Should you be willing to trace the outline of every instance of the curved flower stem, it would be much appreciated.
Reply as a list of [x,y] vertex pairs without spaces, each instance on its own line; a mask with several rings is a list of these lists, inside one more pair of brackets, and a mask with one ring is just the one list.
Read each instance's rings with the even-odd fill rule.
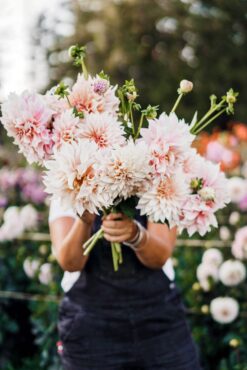
[[172,109],[170,113],[176,112],[175,111],[177,108],[184,94],[180,93]]

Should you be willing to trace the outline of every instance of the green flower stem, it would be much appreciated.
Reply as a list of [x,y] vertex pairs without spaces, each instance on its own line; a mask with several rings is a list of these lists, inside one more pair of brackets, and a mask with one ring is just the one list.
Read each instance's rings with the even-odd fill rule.
[[199,133],[212,122],[226,111],[227,108],[224,108],[216,114],[210,119],[200,127],[199,127],[195,130],[194,130],[190,133],[197,135]]
[[130,115],[132,127],[132,132],[134,138],[135,136],[135,126],[133,117],[132,104],[130,104]]
[[81,59],[81,61],[82,71],[84,76],[87,81],[88,79],[88,73],[84,60],[83,56]]
[[118,257],[117,252],[115,248],[115,243],[111,243],[111,245],[112,257],[114,270],[115,272],[118,271]]
[[99,230],[88,239],[83,245],[84,250],[86,247],[87,249],[87,247],[96,236],[101,233],[102,229]]
[[86,255],[88,255],[96,244],[97,243],[99,239],[103,238],[103,235],[104,233],[102,229],[98,230],[100,231],[93,235],[93,238],[88,245],[88,242],[85,248],[85,245],[83,246],[85,249],[83,254]]
[[175,111],[177,108],[184,94],[180,93],[182,94],[179,94],[179,95],[170,113],[176,112]]
[[115,249],[117,253],[118,257],[118,262],[120,265],[123,261],[122,252],[122,248],[120,243],[116,242],[113,244],[115,245]]
[[196,129],[207,119],[217,110],[219,110],[224,103],[224,101],[221,101],[221,102],[214,107],[215,108],[210,108],[208,112],[197,122],[195,123],[192,129],[194,130]]
[[134,141],[135,140],[139,137],[141,128],[142,128],[144,118],[144,114],[142,113],[138,127],[136,134],[134,137]]

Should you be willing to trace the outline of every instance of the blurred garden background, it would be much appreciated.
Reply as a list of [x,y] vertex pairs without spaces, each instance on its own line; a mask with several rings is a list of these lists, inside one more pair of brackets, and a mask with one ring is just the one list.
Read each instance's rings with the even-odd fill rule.
[[[220,225],[204,238],[197,236],[190,238],[184,234],[179,237],[173,260],[177,282],[183,295],[191,328],[199,350],[203,369],[210,370],[247,370],[247,296],[246,273],[247,249],[247,69],[247,0],[132,0],[17,0],[0,1],[1,8],[0,37],[0,103],[4,101],[10,92],[31,89],[43,92],[62,80],[69,85],[75,80],[78,70],[71,66],[67,50],[71,44],[87,45],[89,71],[93,73],[103,70],[111,75],[112,83],[121,83],[133,77],[140,92],[141,103],[159,105],[161,110],[169,111],[176,98],[179,81],[185,78],[194,82],[194,91],[181,102],[178,112],[190,123],[196,106],[201,115],[208,109],[209,96],[213,93],[220,97],[231,87],[240,93],[233,117],[224,116],[196,141],[198,151],[212,161],[219,163],[229,178],[229,188],[232,202],[218,217]],[[48,212],[48,200],[43,190],[41,169],[27,164],[0,125],[0,368],[4,370],[57,370],[61,368],[56,344],[58,340],[56,325],[58,302],[63,293],[60,284],[62,273],[52,254],[47,220]],[[220,297],[228,297],[232,300],[214,300]]]

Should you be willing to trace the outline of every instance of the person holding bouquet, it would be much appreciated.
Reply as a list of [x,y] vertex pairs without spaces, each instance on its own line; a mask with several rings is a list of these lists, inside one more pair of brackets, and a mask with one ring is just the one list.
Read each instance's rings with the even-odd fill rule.
[[[184,307],[178,290],[173,280],[169,265],[176,238],[176,228],[170,229],[165,225],[148,222],[146,218],[137,213],[134,221],[122,214],[110,214],[102,218],[86,212],[79,218],[70,210],[64,211],[58,202],[52,201],[49,218],[52,243],[56,257],[63,270],[73,272],[76,277],[74,284],[68,288],[60,306],[58,327],[60,336],[59,349],[64,370],[118,370],[122,369],[149,370],[153,369],[182,370],[200,369],[196,351],[185,317]],[[124,261],[117,272],[113,271],[110,242],[121,242]],[[83,255],[81,247],[93,233],[97,231],[101,226],[104,232],[104,238],[99,241],[88,256]]]

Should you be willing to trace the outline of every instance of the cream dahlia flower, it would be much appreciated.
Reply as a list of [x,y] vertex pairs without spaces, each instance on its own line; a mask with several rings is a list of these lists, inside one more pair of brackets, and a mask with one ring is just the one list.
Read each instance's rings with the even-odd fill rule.
[[181,206],[185,201],[189,193],[189,188],[185,180],[185,175],[181,170],[177,170],[173,175],[167,176],[155,177],[152,182],[151,186],[143,192],[139,194],[140,198],[137,207],[141,211],[141,215],[145,215],[153,222],[160,222],[164,223],[167,221],[170,227],[177,225],[179,221],[178,219],[179,213]]
[[98,184],[98,173],[95,168],[96,157],[97,153],[97,147],[95,143],[90,143],[82,141],[78,141],[78,143],[74,142],[70,144],[66,143],[62,146],[60,150],[55,152],[53,159],[46,162],[45,165],[47,169],[44,179],[44,183],[46,187],[46,192],[54,198],[60,199],[61,203],[64,208],[72,208],[81,216],[86,209],[91,213],[98,214],[98,210],[104,206],[108,207],[108,197],[106,192],[102,192]]
[[98,166],[101,171],[100,181],[106,192],[110,194],[113,199],[119,198],[126,199],[131,196],[135,195],[139,192],[144,191],[150,179],[150,167],[148,164],[148,149],[144,142],[135,143],[131,140],[124,146],[116,146],[110,150],[101,155],[101,162],[98,162]]

